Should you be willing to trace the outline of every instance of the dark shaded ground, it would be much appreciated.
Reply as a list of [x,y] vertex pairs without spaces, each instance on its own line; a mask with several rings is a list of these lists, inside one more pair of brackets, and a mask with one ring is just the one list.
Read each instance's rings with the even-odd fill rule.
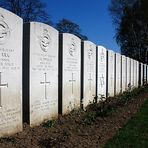
[[[117,107],[118,109],[114,111],[111,115],[103,118],[101,117],[97,117],[94,122],[90,125],[86,125],[83,121],[84,111],[75,111],[72,113],[68,115],[63,117],[59,117],[59,120],[42,125],[34,128],[30,128],[27,124],[24,124],[24,128],[23,132],[14,135],[10,137],[0,139],[0,148],[44,148],[57,147],[64,148],[62,147],[73,148],[73,147],[80,148],[85,148],[89,147],[94,148],[102,147],[106,142],[108,139],[112,138],[115,134],[127,121],[130,118],[136,113],[139,108],[148,97],[148,93],[142,93],[124,105],[122,106]],[[54,124],[51,128],[47,126]]]

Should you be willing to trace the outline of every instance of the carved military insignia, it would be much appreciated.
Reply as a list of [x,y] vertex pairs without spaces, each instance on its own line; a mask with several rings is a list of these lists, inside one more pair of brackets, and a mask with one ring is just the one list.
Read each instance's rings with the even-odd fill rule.
[[93,55],[93,50],[91,44],[88,50],[88,59],[91,59]]
[[10,31],[9,27],[5,21],[4,19],[5,19],[3,15],[1,13],[0,16],[0,45],[5,44],[10,36]]
[[47,29],[44,29],[43,32],[42,36],[40,38],[40,45],[41,49],[45,52],[47,52],[51,45],[51,38]]
[[71,42],[69,45],[69,55],[73,57],[74,55],[75,57],[76,52],[76,48],[77,48],[74,38],[73,39],[72,37]]

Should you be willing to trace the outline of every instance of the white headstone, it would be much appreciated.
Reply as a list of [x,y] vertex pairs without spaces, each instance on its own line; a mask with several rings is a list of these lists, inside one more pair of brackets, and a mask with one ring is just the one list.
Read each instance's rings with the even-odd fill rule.
[[144,64],[144,84],[146,84],[146,76],[147,72],[146,74],[147,66],[148,65]]
[[137,62],[136,67],[137,65],[137,69],[136,74],[137,72],[136,76],[137,74],[137,80],[136,87],[140,86],[139,85],[139,63],[140,62],[136,61]]
[[9,135],[22,131],[22,40],[23,22],[21,18],[10,12],[4,9],[0,8],[0,137]]
[[122,69],[121,72],[122,70],[122,75],[121,73],[122,77],[122,92],[123,92],[127,89],[126,82],[126,58],[123,54],[122,57],[122,67],[121,65]]
[[107,52],[105,48],[102,46],[98,46],[98,54],[97,52],[98,57],[97,55],[98,61],[98,77],[97,75],[98,81],[97,94],[98,98],[105,97],[106,99],[106,52]]
[[115,94],[118,95],[121,91],[121,55],[118,53],[116,53],[115,56],[116,59],[115,62],[116,60],[115,67],[116,65],[115,70],[116,68],[115,80],[116,84],[115,82]]
[[134,77],[133,75],[134,79],[134,87],[136,87],[137,76],[135,75],[137,74],[136,71],[137,71],[136,68],[137,68],[136,65],[136,60],[133,60],[134,64]]
[[107,82],[108,86],[107,87],[108,93],[107,93],[109,97],[113,97],[114,96],[115,86],[115,54],[112,50],[108,50],[108,60],[107,58],[108,66],[108,84]]
[[75,109],[80,107],[80,92],[81,90],[80,85],[81,81],[80,77],[81,73],[81,40],[77,37],[74,35],[67,33],[63,33],[60,38],[61,38],[61,42],[60,55],[61,59],[60,63],[62,64],[61,67],[59,75],[61,76],[60,81],[60,96],[59,101],[60,105],[59,110],[60,113],[66,114]]
[[[26,73],[28,71],[28,74],[25,75],[25,77],[29,77],[29,81],[24,85],[28,85],[27,89],[24,86],[24,105],[29,105],[28,110],[25,110],[27,106],[24,106],[24,113],[29,113],[29,119],[25,120],[29,120],[30,126],[33,126],[38,125],[44,121],[45,120],[47,120],[55,118],[58,116],[58,31],[52,27],[43,23],[31,22],[32,23],[25,24],[24,27],[24,34],[25,44],[26,46],[24,50],[24,57],[25,55],[24,61],[25,59],[24,65],[28,63],[29,61],[29,70],[25,69]],[[29,97],[25,96],[25,92],[27,95],[27,91],[29,91]],[[31,57],[28,60],[27,57]]]
[[138,77],[137,74],[137,61],[135,59],[135,87],[139,87],[137,86],[138,82],[138,78],[137,80]]
[[130,89],[131,83],[131,77],[130,79],[131,73],[131,59],[128,57],[126,58],[127,62],[126,72],[127,72],[126,76],[127,80],[126,81],[126,85],[127,89]]
[[134,86],[134,63],[132,58],[131,61],[131,77],[130,75],[131,81],[131,88],[135,87]]
[[143,63],[140,63],[141,72],[140,83],[142,87],[143,85],[143,78],[144,74],[143,67]]
[[135,67],[134,58],[133,61],[133,89],[135,86]]
[[83,106],[85,107],[89,104],[93,102],[96,95],[96,45],[93,43],[89,41],[84,41],[83,46],[83,73],[82,71],[83,75],[83,97],[82,95],[83,99]]

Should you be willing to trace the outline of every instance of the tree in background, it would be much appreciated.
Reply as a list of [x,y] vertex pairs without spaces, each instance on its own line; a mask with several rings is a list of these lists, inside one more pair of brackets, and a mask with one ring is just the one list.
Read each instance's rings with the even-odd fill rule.
[[0,7],[2,7],[10,11],[23,18],[24,22],[35,21],[43,22],[48,24],[50,25],[52,24],[52,20],[51,22],[49,15],[48,15],[45,10],[46,6],[44,3],[39,0],[0,0]]
[[109,9],[111,14],[113,18],[113,23],[115,24],[116,28],[116,38],[117,42],[121,47],[121,53],[125,55],[138,60],[145,63],[146,62],[148,62],[147,58],[148,44],[148,11],[147,7],[148,5],[148,1],[146,0],[129,0],[125,1],[117,0],[112,0]]
[[116,28],[117,30],[122,20],[122,18],[124,15],[124,11],[126,7],[132,7],[133,5],[136,1],[137,0],[111,0],[111,2],[109,6],[109,11],[112,17],[114,25],[116,25]]
[[66,19],[63,19],[59,21],[56,25],[56,29],[60,31],[58,32],[65,33],[71,33],[77,36],[83,40],[87,40],[88,39],[87,36],[81,34],[81,31],[80,26],[71,21]]
[[[45,23],[53,26],[53,24],[49,16],[46,12],[45,10],[46,6],[45,3],[41,2],[41,0],[0,0],[0,7],[4,8],[14,13],[22,18],[23,18],[24,22],[36,21]],[[87,36],[81,34],[81,30],[79,26],[71,21],[66,19],[62,19],[57,23],[55,27],[62,33],[71,33],[77,36],[83,40],[87,40],[88,39]]]

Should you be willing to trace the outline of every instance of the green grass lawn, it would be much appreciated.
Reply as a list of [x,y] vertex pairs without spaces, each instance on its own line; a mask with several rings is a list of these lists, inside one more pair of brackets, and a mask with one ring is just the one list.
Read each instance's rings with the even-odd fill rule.
[[148,148],[148,99],[147,99],[138,112],[134,117],[130,119],[127,123],[112,139],[108,141],[104,147],[107,148]]

